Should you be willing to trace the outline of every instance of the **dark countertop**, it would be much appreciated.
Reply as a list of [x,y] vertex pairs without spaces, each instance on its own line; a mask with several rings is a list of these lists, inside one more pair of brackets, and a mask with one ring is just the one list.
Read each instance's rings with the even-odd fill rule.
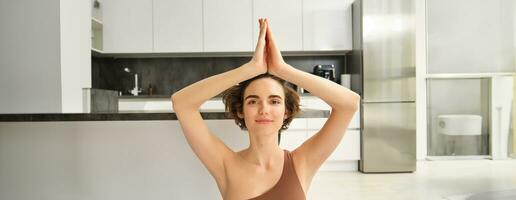
[[[121,95],[123,96],[118,96],[119,99],[162,99],[166,98],[168,99],[172,96],[168,95],[141,95],[137,96],[127,95]],[[306,93],[298,94],[302,97],[306,96],[309,97],[313,97],[313,95],[307,92]],[[218,95],[213,98],[214,99],[221,99],[221,95]]]
[[[168,111],[122,111],[124,112],[112,113],[45,113],[23,114],[0,114],[0,122],[30,122],[53,121],[128,121],[151,120],[177,120],[175,113]],[[326,110],[305,109],[295,118],[325,118],[329,117],[330,111]],[[208,120],[230,119],[224,111],[218,110],[202,111],[201,112],[203,119]]]

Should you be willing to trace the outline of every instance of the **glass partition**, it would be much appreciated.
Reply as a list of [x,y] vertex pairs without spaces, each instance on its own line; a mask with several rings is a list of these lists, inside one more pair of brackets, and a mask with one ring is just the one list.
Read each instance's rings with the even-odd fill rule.
[[490,116],[489,112],[490,100],[489,78],[474,78],[470,79],[427,79],[427,100],[428,156],[446,156],[461,155],[465,156],[478,155],[489,155],[489,144]]
[[516,140],[513,125],[516,121],[515,116],[515,88],[514,72],[516,72],[516,0],[426,0],[426,59],[427,131],[427,156],[469,156],[488,157],[496,159],[516,158]]

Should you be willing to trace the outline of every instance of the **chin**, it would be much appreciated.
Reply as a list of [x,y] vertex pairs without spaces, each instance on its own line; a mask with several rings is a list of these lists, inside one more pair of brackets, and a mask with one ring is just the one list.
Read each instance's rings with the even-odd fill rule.
[[[253,129],[253,132],[255,132],[259,134],[266,134],[277,135],[281,127],[276,127],[268,126],[270,127],[265,127],[262,125],[258,125]],[[250,128],[249,130],[251,130]]]

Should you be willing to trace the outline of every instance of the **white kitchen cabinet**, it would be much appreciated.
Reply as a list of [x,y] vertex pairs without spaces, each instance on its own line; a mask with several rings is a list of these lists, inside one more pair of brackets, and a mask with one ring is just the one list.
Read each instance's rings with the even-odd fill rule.
[[[356,160],[360,160],[360,131],[353,129],[348,129],[344,135],[344,136],[337,147],[327,160],[330,161],[337,161]],[[307,138],[309,138],[316,134],[320,129],[310,129],[310,127],[307,131]],[[309,124],[312,119],[308,119]]]
[[216,1],[210,0],[204,0],[203,6],[204,14],[204,52],[229,52],[254,51],[253,36],[253,27],[258,27],[258,22],[253,21],[252,8],[252,0],[220,0]]
[[302,144],[307,138],[306,125],[307,127],[307,119],[299,118],[295,119],[290,123],[289,128],[281,133],[281,137],[280,146],[282,149],[286,149],[290,151],[294,150]]
[[361,111],[359,106],[358,109],[355,113],[348,126],[348,129],[360,129],[360,113]]
[[145,53],[152,52],[153,48],[152,19],[152,0],[103,0],[103,13],[102,11],[104,27],[103,28],[103,42],[104,52],[109,53]]
[[280,146],[282,149],[286,149],[290,151],[294,150],[298,147],[305,141],[307,137],[306,133],[308,133],[304,130],[286,130],[281,133],[281,137]]
[[154,0],[153,23],[154,24],[153,31],[154,41],[153,39],[154,48],[154,52],[203,52],[203,12],[202,8],[203,0]]
[[303,50],[307,51],[328,50],[352,50],[352,12],[351,12],[353,0],[303,0]]
[[[356,160],[360,160],[360,131],[358,130],[352,130],[348,129],[337,147],[327,160],[330,161],[341,161]],[[310,137],[317,133],[318,130],[311,130],[313,131],[308,131],[308,137]]]
[[[328,161],[335,161],[356,160],[360,160],[360,129],[351,129],[351,127],[356,125],[352,125],[351,126],[352,122],[346,131],[346,132],[340,143],[328,159]],[[319,132],[328,119],[325,118],[307,118],[307,139]],[[360,123],[359,118],[354,118],[358,123],[358,127]],[[355,115],[355,117],[359,116],[358,111]]]
[[[271,26],[273,34],[278,46],[281,51],[303,51],[302,26],[302,0],[255,0],[253,3],[253,21],[256,22],[260,18],[269,18],[269,25]],[[256,44],[258,33],[259,35],[259,26],[253,24],[254,29],[253,44]]]

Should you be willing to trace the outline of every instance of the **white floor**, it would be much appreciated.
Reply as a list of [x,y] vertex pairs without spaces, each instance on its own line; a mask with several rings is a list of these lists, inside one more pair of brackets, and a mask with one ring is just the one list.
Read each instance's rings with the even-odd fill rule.
[[488,200],[495,199],[503,200],[516,199],[516,160],[442,160],[438,161],[419,161],[417,165],[417,171],[413,173],[373,174],[363,174],[359,172],[320,172],[315,176],[308,194],[308,199],[313,200],[329,200],[338,199],[367,200],[459,200],[467,199],[470,200]]

